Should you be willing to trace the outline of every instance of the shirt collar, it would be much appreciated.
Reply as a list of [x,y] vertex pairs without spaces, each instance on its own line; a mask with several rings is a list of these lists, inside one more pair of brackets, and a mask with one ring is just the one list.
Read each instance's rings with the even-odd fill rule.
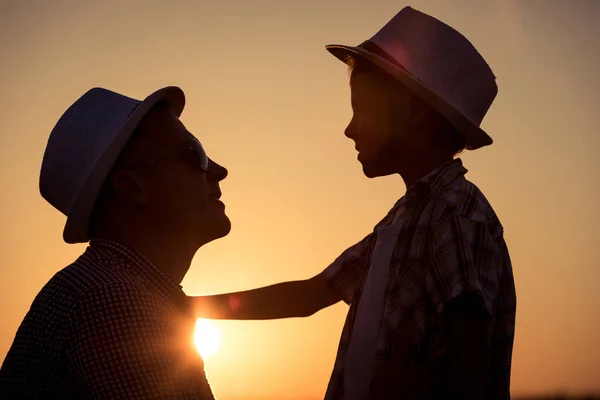
[[458,158],[447,162],[436,168],[421,178],[412,186],[407,190],[406,195],[409,202],[412,200],[421,200],[426,198],[435,197],[445,188],[455,180],[465,175],[469,171],[463,166],[462,159]]
[[133,270],[155,290],[178,305],[179,306],[185,306],[185,295],[180,284],[177,283],[155,266],[149,259],[139,252],[117,242],[105,239],[95,239],[90,242],[90,247],[105,256],[110,256],[117,257],[124,261],[126,266]]

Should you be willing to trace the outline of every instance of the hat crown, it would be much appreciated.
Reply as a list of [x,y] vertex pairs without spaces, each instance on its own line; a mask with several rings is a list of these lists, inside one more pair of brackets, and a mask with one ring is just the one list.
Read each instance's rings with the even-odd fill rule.
[[115,92],[101,88],[93,88],[82,96],[65,111],[51,132],[43,158],[39,182],[41,195],[53,206],[64,214],[68,216],[79,191],[91,173],[94,167],[118,134],[132,112],[141,102]]
[[410,7],[405,7],[369,40],[405,69],[411,75],[430,91],[436,94],[460,112],[474,124],[479,125],[496,97],[498,89],[493,72],[485,60],[468,40],[456,30],[435,18]]

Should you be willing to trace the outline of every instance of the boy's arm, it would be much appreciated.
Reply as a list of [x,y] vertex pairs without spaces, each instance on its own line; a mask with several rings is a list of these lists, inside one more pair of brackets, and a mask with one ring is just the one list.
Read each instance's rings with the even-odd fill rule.
[[492,339],[495,321],[495,316],[493,311],[494,297],[498,287],[498,278],[497,241],[490,233],[485,223],[458,215],[451,215],[438,226],[435,233],[426,274],[428,297],[435,309],[442,313],[447,326],[448,364],[447,382],[448,398],[469,400],[484,399],[486,387],[490,378]]
[[347,249],[323,271],[310,279],[286,282],[246,291],[208,296],[201,296],[189,297],[194,316],[201,318],[251,320],[274,319],[296,317],[307,317],[342,300],[349,304],[353,296],[357,284],[368,263],[369,248],[373,234],[369,234],[359,242]]
[[195,296],[189,298],[196,317],[201,318],[251,320],[274,319],[296,317],[307,317],[322,309],[334,304],[342,300],[341,296],[329,286],[322,273],[312,278],[304,280],[285,282],[246,291],[207,296]]
[[486,384],[489,378],[491,357],[491,347],[494,318],[485,311],[479,298],[468,294],[464,294],[451,302],[448,306],[445,314],[448,325],[449,337],[449,364],[448,388],[451,398],[470,400],[484,400]]

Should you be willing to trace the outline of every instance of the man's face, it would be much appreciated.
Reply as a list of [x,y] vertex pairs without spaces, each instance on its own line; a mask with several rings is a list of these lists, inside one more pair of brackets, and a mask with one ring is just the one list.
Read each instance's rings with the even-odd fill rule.
[[350,82],[353,117],[344,134],[355,142],[355,147],[358,152],[358,159],[363,167],[363,171],[367,177],[385,176],[398,172],[398,165],[407,162],[412,150],[419,144],[414,132],[414,95],[406,89],[379,74],[368,72],[358,72],[354,70],[351,75]]
[[223,167],[211,160],[207,173],[200,166],[198,154],[189,149],[189,141],[193,137],[177,117],[165,110],[152,110],[142,121],[139,126],[141,134],[132,140],[127,162],[142,166],[134,173],[144,197],[143,211],[149,221],[164,233],[193,242],[200,245],[229,234],[230,222],[225,213],[225,206],[219,199],[221,192],[218,183],[227,176],[227,170]]

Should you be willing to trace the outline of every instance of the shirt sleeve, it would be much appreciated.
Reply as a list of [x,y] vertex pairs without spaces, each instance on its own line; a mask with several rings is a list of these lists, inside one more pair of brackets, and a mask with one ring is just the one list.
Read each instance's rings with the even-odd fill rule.
[[426,271],[426,287],[427,295],[437,312],[441,313],[450,302],[463,294],[469,294],[474,295],[481,300],[481,305],[484,311],[492,316],[494,310],[493,306],[498,292],[498,280],[500,251],[499,246],[489,232],[485,223],[472,220],[462,216],[452,215],[439,224],[433,233],[428,253]]
[[203,362],[193,347],[193,320],[184,316],[155,297],[142,286],[114,284],[96,288],[82,300],[77,311],[70,340],[68,354],[73,376],[88,399],[192,399],[213,400],[212,394],[205,375]]
[[372,242],[373,232],[357,243],[346,250],[333,262],[322,273],[331,288],[341,295],[343,301],[350,305],[356,288],[364,272],[368,266],[371,242]]

